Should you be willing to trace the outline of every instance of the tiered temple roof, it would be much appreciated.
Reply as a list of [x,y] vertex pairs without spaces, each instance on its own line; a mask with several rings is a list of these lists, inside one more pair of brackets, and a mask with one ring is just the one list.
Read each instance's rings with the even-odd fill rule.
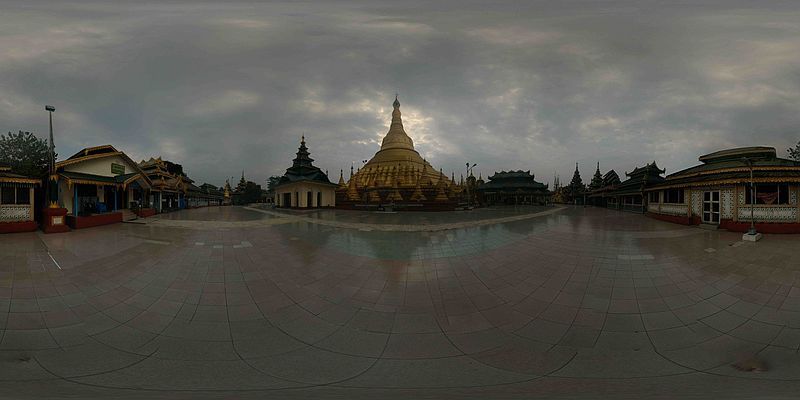
[[614,195],[641,194],[645,187],[663,182],[666,179],[661,175],[665,173],[665,170],[658,168],[655,161],[649,163],[644,166],[635,168],[631,173],[626,172],[627,179],[616,186],[613,192]]
[[667,176],[666,181],[660,183],[656,188],[715,184],[740,182],[744,180],[749,180],[750,169],[748,162],[752,163],[753,169],[754,181],[763,183],[776,182],[800,182],[800,162],[777,157],[776,150],[771,147],[746,147],[722,150],[698,157],[702,164],[676,172]]
[[529,170],[527,171],[517,170],[519,171],[503,171],[497,172],[488,178],[490,180],[477,188],[480,190],[490,190],[497,189],[520,188],[546,191],[548,189],[548,185],[535,181],[535,176]]
[[298,151],[291,167],[287,168],[286,172],[279,181],[278,186],[290,183],[304,181],[309,181],[326,184],[335,185],[329,179],[327,175],[319,168],[313,165],[313,159],[311,158],[303,134]]

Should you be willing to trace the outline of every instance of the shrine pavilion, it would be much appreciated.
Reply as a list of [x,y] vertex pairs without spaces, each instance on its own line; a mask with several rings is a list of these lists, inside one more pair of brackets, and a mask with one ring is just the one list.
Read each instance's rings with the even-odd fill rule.
[[[669,175],[662,182],[645,188],[649,202],[647,208],[648,215],[658,219],[690,225],[706,224],[733,231],[746,232],[750,226],[751,216],[758,232],[767,233],[800,233],[800,162],[777,157],[773,147],[745,147],[723,150],[698,157],[701,164]],[[751,172],[755,195],[751,196]]]
[[632,172],[626,173],[627,179],[621,183],[613,170],[608,173],[604,180],[606,186],[602,186],[589,194],[590,199],[605,205],[609,208],[618,209],[624,211],[643,213],[647,210],[647,199],[644,190],[652,185],[656,185],[664,181],[664,176],[665,170],[658,168],[655,161],[644,166],[635,168]]
[[453,210],[458,204],[457,198],[461,192],[452,178],[448,178],[441,170],[437,170],[415,150],[413,141],[404,130],[401,114],[399,100],[395,98],[390,127],[382,142],[380,150],[367,162],[354,173],[352,168],[347,183],[342,176],[336,194],[338,208],[355,209],[389,208],[403,210],[426,211]]
[[616,190],[621,181],[616,171],[612,169],[602,175],[601,181],[596,187],[592,187],[588,195],[588,201],[591,205],[600,207],[617,208],[617,197],[609,195],[609,194]]
[[477,187],[477,190],[482,204],[491,205],[497,204],[518,205],[522,204],[533,205],[543,205],[551,203],[551,193],[549,190],[548,185],[535,181],[534,176],[530,171],[520,171],[505,171],[497,172],[493,175],[488,177],[489,181]]
[[335,190],[337,185],[331,182],[325,172],[312,164],[314,160],[310,158],[310,154],[306,146],[305,137],[303,136],[292,166],[287,168],[286,172],[280,179],[275,188],[274,202],[277,207],[288,208],[319,208],[324,207],[329,208],[336,206],[336,199]]
[[120,222],[124,219],[137,218],[133,211],[149,207],[148,197],[153,184],[137,164],[122,152],[109,145],[103,145],[84,149],[65,160],[55,163],[58,180],[59,203],[67,210],[66,223],[74,229]]
[[151,158],[147,161],[143,160],[138,164],[152,182],[153,188],[148,199],[158,213],[185,208],[187,207],[187,194],[193,182],[184,172],[182,165],[165,160],[160,157],[155,158]]

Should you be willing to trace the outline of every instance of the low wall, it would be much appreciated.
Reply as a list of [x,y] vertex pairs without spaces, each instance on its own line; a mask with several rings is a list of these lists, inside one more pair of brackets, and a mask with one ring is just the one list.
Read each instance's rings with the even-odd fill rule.
[[141,208],[143,209],[139,209],[136,213],[139,217],[143,218],[150,217],[156,214],[156,209],[152,208]]
[[[800,233],[800,223],[776,222],[772,223],[768,222],[757,222],[755,225],[757,231],[762,233],[777,234],[796,234]],[[699,216],[688,217],[654,213],[648,212],[647,216],[658,220],[685,225],[700,225],[702,221]],[[720,219],[719,228],[734,232],[747,232],[750,227],[749,221],[735,221],[728,219]]]
[[[796,234],[800,233],[800,223],[789,223],[785,222],[781,223],[762,223],[756,222],[755,225],[756,231],[761,233],[776,234]],[[730,231],[743,233],[748,231],[750,227],[750,221],[743,221],[721,220],[719,227]]]
[[680,216],[665,214],[661,214],[649,212],[646,215],[652,218],[663,221],[685,225],[695,225],[699,224],[699,219],[696,223],[694,218],[686,216]]
[[116,223],[122,223],[122,212],[110,212],[112,213],[107,213],[88,216],[75,216],[67,215],[67,224],[74,229],[80,229]]
[[34,221],[17,221],[13,222],[0,222],[0,234],[6,233],[29,232],[37,230],[38,224]]

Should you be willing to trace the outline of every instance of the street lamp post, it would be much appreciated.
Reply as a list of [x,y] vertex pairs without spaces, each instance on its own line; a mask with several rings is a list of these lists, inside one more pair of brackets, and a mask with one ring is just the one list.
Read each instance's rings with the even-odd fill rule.
[[469,162],[466,163],[467,181],[466,187],[467,195],[467,209],[470,209],[471,205],[470,184],[469,178],[473,168],[478,165],[473,163],[471,167]]
[[748,165],[750,176],[750,180],[749,184],[750,188],[750,225],[749,229],[747,233],[743,235],[743,240],[754,241],[758,241],[762,235],[756,231],[754,220],[754,207],[756,200],[755,194],[754,179],[754,170],[752,160],[746,157],[742,157],[742,161]]
[[55,165],[53,121],[52,114],[55,110],[54,106],[49,105],[45,105],[45,109],[49,115],[49,140],[48,163],[48,183],[46,187],[46,195],[49,208],[58,208],[58,194],[57,179]]

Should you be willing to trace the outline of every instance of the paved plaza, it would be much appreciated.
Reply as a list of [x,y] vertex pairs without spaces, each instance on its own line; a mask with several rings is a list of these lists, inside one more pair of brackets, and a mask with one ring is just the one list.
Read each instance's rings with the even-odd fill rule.
[[[284,212],[248,207],[213,207],[160,215],[146,220],[49,235],[34,233],[0,235],[0,397],[245,398],[571,398],[623,397],[698,398],[794,398],[800,387],[800,236],[768,235],[758,243],[741,242],[741,234],[671,224],[636,215],[594,208],[548,207],[480,209],[468,212],[386,214],[346,211]],[[754,357],[757,371],[740,371],[730,365]]]

